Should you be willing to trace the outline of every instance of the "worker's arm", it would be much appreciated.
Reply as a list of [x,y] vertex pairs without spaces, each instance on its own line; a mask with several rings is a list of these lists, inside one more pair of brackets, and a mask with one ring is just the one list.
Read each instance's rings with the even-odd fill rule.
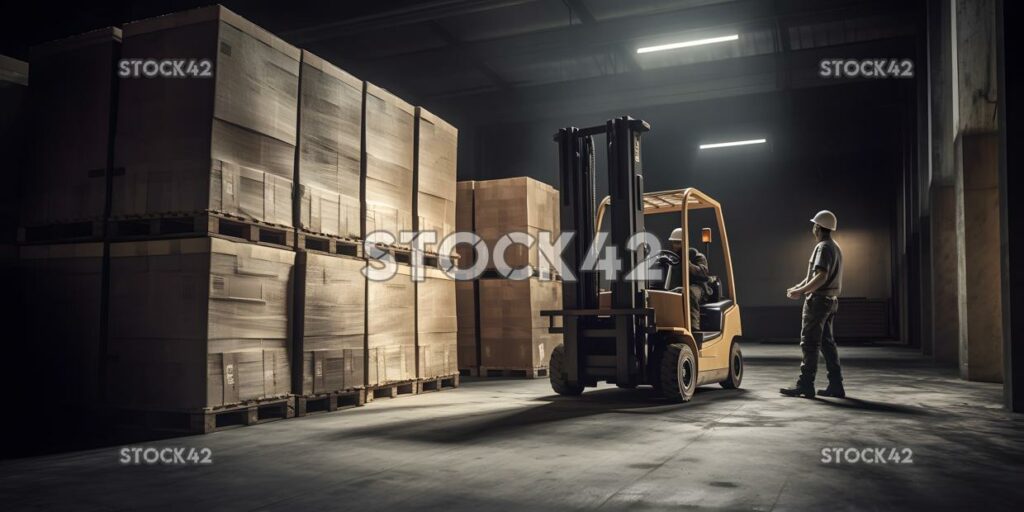
[[805,294],[814,292],[823,285],[827,278],[825,270],[817,268],[811,280],[805,283],[800,284],[788,290],[787,296],[792,299],[798,299]]

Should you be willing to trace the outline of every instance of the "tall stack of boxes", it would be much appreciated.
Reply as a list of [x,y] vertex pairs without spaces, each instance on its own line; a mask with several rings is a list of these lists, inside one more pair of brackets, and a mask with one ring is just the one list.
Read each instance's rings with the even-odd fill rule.
[[[560,335],[548,333],[548,320],[540,316],[540,310],[561,308],[561,283],[549,275],[535,271],[540,267],[541,258],[537,243],[529,247],[519,244],[509,246],[503,256],[510,269],[531,265],[535,270],[534,276],[524,280],[510,280],[500,276],[495,268],[494,249],[499,240],[508,233],[519,232],[527,233],[536,238],[543,232],[550,232],[552,241],[557,238],[559,230],[558,192],[552,187],[531,178],[520,177],[496,180],[474,182],[471,188],[473,195],[473,225],[477,233],[492,251],[487,273],[476,284],[474,293],[464,289],[460,296],[459,315],[473,315],[478,321],[476,327],[479,344],[479,370],[481,375],[509,375],[535,377],[545,376],[551,351],[561,340]],[[467,342],[459,354],[473,357]],[[461,368],[476,366],[471,358],[466,364],[460,360]],[[477,300],[469,302],[471,296]]]
[[[411,280],[410,245],[399,240],[374,246],[398,260],[398,274],[388,282],[367,280],[363,240],[372,231],[435,230],[440,240],[455,229],[457,130],[440,118],[289,44],[219,5],[130,23],[120,28],[97,31],[34,48],[32,58],[32,172],[26,172],[20,219],[0,219],[18,227],[18,272],[34,375],[51,375],[38,390],[59,394],[66,403],[117,410],[119,419],[142,419],[146,428],[207,432],[227,423],[251,423],[269,417],[289,417],[327,399],[327,411],[353,395],[360,404],[370,389],[422,388],[418,383],[458,375],[455,282],[438,269],[435,255],[422,283]],[[184,59],[207,77],[118,76],[118,59]]]

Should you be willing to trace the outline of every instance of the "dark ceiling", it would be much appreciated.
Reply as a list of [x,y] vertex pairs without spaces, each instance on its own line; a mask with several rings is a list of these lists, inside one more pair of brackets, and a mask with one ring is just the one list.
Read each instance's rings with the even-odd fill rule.
[[[298,46],[310,50],[353,73],[419,104],[489,104],[497,98],[518,97],[520,102],[545,96],[550,88],[571,84],[610,91],[641,85],[653,101],[683,101],[709,94],[743,94],[815,80],[816,59],[835,56],[894,56],[893,51],[913,53],[921,3],[913,1],[817,0],[456,0],[345,2],[314,1],[224,0],[226,6]],[[24,59],[30,45],[96,28],[203,5],[201,1],[87,2],[61,10],[42,2],[33,2],[22,16],[6,16],[1,23],[2,53]],[[738,42],[637,56],[640,46],[729,34],[741,34]]]

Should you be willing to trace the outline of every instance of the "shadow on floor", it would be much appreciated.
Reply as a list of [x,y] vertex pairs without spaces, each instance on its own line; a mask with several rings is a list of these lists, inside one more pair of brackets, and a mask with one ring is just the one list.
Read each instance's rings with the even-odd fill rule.
[[932,413],[928,410],[919,406],[913,406],[860,399],[849,397],[842,399],[827,398],[815,397],[815,401],[835,407],[868,411],[873,412],[915,415],[921,415],[926,416]]

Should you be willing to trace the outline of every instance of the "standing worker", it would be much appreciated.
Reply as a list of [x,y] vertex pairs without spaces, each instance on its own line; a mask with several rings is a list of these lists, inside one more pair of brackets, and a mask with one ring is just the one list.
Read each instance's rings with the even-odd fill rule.
[[809,261],[807,274],[804,280],[787,290],[787,297],[795,301],[806,295],[802,311],[801,346],[803,357],[800,369],[800,376],[795,387],[779,389],[783,395],[813,398],[815,394],[814,382],[817,370],[819,350],[824,356],[829,382],[827,389],[820,391],[819,395],[840,398],[845,398],[839,357],[833,335],[833,323],[841,290],[843,270],[842,252],[839,246],[832,238],[832,234],[837,228],[837,219],[831,211],[824,210],[817,213],[811,220],[813,224],[812,230],[817,242]]

